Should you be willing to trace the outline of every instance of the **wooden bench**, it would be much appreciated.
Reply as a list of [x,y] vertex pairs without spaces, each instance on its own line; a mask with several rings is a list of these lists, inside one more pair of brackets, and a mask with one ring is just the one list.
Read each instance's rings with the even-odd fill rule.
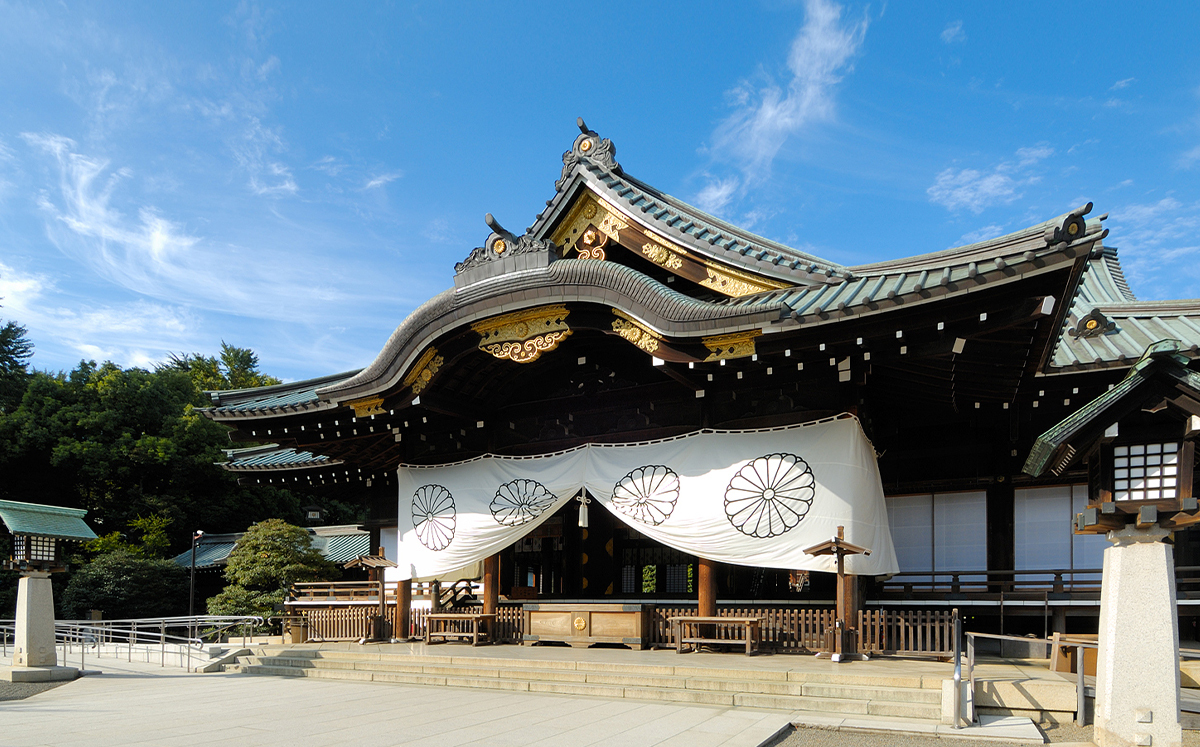
[[[684,645],[690,645],[693,651],[698,651],[701,645],[719,645],[744,644],[746,656],[757,653],[761,639],[761,618],[753,617],[712,617],[678,616],[668,618],[672,625],[677,653],[684,653]],[[744,636],[739,638],[726,638],[702,637],[702,626],[723,625],[735,631],[744,632]],[[693,629],[694,635],[688,636],[689,628]]]
[[473,646],[477,646],[484,642],[493,643],[492,628],[496,615],[491,613],[436,613],[426,615],[425,619],[426,623],[425,644],[434,644],[433,637],[441,637],[443,643],[450,639],[470,640]]

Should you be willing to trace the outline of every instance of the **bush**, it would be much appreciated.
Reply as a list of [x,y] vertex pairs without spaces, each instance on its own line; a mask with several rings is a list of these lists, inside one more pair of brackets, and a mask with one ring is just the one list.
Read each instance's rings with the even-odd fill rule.
[[105,619],[118,619],[171,616],[186,614],[188,598],[188,571],[169,560],[138,557],[117,550],[100,556],[74,573],[63,595],[62,608],[65,616],[74,619],[84,619],[92,609],[102,610]]
[[224,575],[230,583],[221,593],[209,599],[207,605],[209,614],[274,616],[274,605],[283,603],[288,587],[297,582],[331,580],[340,577],[340,569],[314,549],[308,531],[278,519],[270,519],[250,526],[230,555]]

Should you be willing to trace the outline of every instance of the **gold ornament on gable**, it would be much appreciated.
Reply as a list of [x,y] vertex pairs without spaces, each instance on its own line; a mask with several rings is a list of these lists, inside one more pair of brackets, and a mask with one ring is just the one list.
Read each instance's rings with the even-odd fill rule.
[[652,354],[656,352],[660,345],[660,338],[643,325],[618,310],[613,309],[614,313],[618,318],[612,321],[612,329],[620,336],[645,351]]
[[383,414],[384,410],[382,406],[384,401],[384,397],[371,397],[347,402],[345,404],[353,409],[356,418],[365,417],[378,414]]
[[432,347],[425,351],[403,381],[404,386],[410,386],[414,394],[420,394],[426,387],[444,363],[444,358],[437,354],[437,350]]
[[528,363],[536,360],[543,354],[553,350],[572,333],[565,319],[570,313],[564,305],[552,305],[502,315],[471,324],[472,329],[480,335],[479,348],[499,359],[512,360],[519,363]]
[[756,353],[755,339],[763,333],[757,329],[749,331],[703,338],[702,343],[710,352],[704,361],[713,361],[749,357]]

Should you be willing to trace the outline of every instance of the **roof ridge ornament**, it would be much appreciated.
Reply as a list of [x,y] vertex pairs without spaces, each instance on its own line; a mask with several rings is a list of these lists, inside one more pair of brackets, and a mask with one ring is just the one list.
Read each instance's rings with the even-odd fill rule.
[[493,230],[482,247],[475,248],[468,257],[455,265],[456,275],[494,261],[536,253],[543,253],[547,255],[546,264],[558,258],[560,248],[550,239],[538,239],[528,233],[518,236],[507,230],[490,213],[486,213],[484,222]]
[[594,131],[588,128],[582,117],[577,117],[577,125],[581,132],[574,141],[571,150],[564,152],[562,173],[555,185],[556,191],[561,191],[565,185],[570,174],[576,164],[585,161],[609,172],[622,173],[621,167],[615,159],[615,147],[610,139],[601,137]]
[[1091,212],[1093,205],[1091,201],[1085,205],[1077,208],[1066,215],[1061,226],[1049,228],[1045,231],[1044,236],[1048,244],[1053,245],[1065,242],[1069,244],[1084,237],[1087,233],[1087,228],[1084,216]]

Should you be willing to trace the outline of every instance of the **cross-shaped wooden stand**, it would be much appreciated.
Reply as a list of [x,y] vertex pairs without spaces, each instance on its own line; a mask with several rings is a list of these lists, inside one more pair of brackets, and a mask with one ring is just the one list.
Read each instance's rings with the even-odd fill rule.
[[806,554],[816,556],[835,555],[837,559],[837,616],[833,652],[819,652],[818,657],[829,656],[833,661],[864,660],[868,657],[857,652],[857,643],[850,629],[857,617],[857,609],[853,586],[856,576],[845,574],[845,556],[858,554],[869,555],[871,550],[848,542],[844,539],[844,526],[837,526],[837,537],[802,550]]

